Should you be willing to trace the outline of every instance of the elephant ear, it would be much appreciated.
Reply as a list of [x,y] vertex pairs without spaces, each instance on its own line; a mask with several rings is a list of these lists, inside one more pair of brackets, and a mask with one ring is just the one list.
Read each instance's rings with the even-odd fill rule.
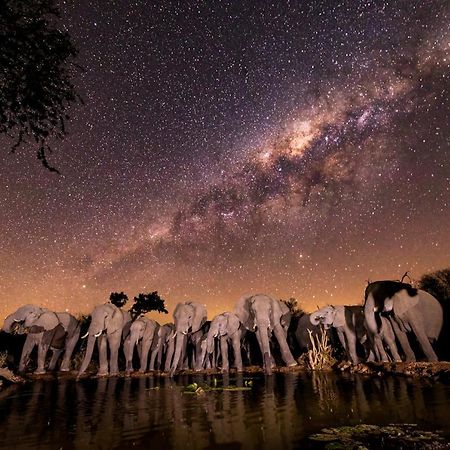
[[194,333],[198,331],[206,321],[207,317],[207,313],[205,305],[199,303],[193,302],[189,302],[185,304],[190,304],[193,308],[193,315],[191,325],[192,329],[192,333]]
[[334,317],[333,322],[333,326],[337,328],[340,327],[344,327],[346,323],[345,318],[345,307],[341,306],[337,306],[339,307],[334,307],[334,312],[333,310]]
[[42,329],[46,331],[48,331],[52,330],[57,327],[60,323],[58,317],[55,313],[48,311],[45,312],[39,316],[37,320],[33,322],[33,327],[31,328],[37,327],[38,329]]
[[419,302],[419,294],[412,297],[408,295],[407,290],[402,290],[394,295],[392,298],[393,300],[393,311],[396,316],[401,318],[405,316],[409,309],[415,307]]
[[230,337],[231,336],[236,333],[239,329],[241,325],[241,323],[239,319],[236,314],[235,314],[229,312],[223,314],[226,315],[227,319],[227,333]]
[[155,322],[156,324],[154,332],[151,346],[150,350],[153,351],[157,348],[158,345],[159,331],[161,328],[161,326],[156,322]]
[[[292,319],[292,313],[288,306],[283,302],[282,301],[274,300],[274,304],[278,304],[281,312],[280,322],[283,328],[287,329],[289,326]],[[278,309],[274,306],[273,311],[275,311]]]
[[237,302],[234,311],[234,313],[239,319],[246,329],[253,331],[255,325],[254,321],[254,317],[251,308],[251,300],[254,295],[246,294],[241,297]]

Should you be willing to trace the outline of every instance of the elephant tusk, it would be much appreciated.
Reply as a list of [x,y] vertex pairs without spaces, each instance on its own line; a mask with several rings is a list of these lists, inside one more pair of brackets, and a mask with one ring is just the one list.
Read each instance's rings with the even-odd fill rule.
[[177,333],[178,332],[174,332],[173,336],[170,338],[173,339],[176,337]]
[[187,332],[185,331],[180,332],[184,335],[187,335]]
[[373,310],[374,312],[378,312],[378,307],[374,307]]
[[89,334],[89,330],[85,335],[81,336],[81,339],[85,339]]
[[13,318],[14,322],[18,323],[23,322],[19,319],[14,319]]
[[102,333],[102,331],[99,332],[93,336],[97,337],[96,338],[100,336]]
[[217,333],[212,336],[215,338],[219,337],[218,336],[218,333]]

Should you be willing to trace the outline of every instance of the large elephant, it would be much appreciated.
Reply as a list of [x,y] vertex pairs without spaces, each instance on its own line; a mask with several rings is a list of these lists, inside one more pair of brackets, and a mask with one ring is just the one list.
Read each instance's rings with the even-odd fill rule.
[[288,307],[282,302],[263,294],[258,294],[254,295],[244,295],[237,301],[234,312],[246,329],[252,331],[256,331],[256,335],[263,359],[266,374],[272,374],[271,370],[273,361],[269,341],[273,333],[278,342],[284,363],[288,366],[294,366],[298,364],[293,357],[287,342],[287,331],[291,317],[291,313]]
[[5,319],[2,330],[8,333],[12,332],[13,325],[17,324],[16,332],[21,333],[27,333],[27,337],[24,344],[19,364],[19,372],[25,371],[29,356],[36,345],[38,348],[38,353],[36,374],[40,374],[45,373],[45,362],[48,350],[52,349],[52,357],[49,363],[48,370],[54,370],[60,355],[64,352],[64,356],[60,369],[62,371],[69,371],[71,358],[74,349],[79,337],[80,331],[80,325],[76,318],[66,312],[53,312],[45,308],[29,304],[19,308]]
[[396,281],[385,280],[371,283],[366,287],[365,296],[364,312],[367,327],[375,335],[380,332],[380,315],[389,316],[395,332],[405,353],[409,355],[412,351],[405,333],[410,332],[414,333],[428,361],[437,361],[438,358],[431,344],[439,337],[443,323],[443,310],[438,300],[428,293],[414,288],[409,284]]
[[172,362],[170,368],[170,376],[173,376],[179,365],[182,355],[185,355],[188,338],[192,333],[196,333],[206,321],[207,313],[205,305],[198,303],[189,301],[184,303],[179,303],[176,307],[173,314],[175,326],[174,338],[176,339],[175,350]]
[[332,327],[336,329],[340,343],[354,364],[358,364],[359,360],[357,353],[357,342],[363,343],[367,337],[364,325],[364,315],[362,306],[336,306],[328,305],[316,311],[310,315],[310,320],[311,324],[316,325],[322,324],[327,331]]
[[[132,322],[129,333],[124,342],[124,350],[126,361],[126,372],[133,372],[133,367],[132,362],[135,345],[137,347],[140,358],[140,372],[145,372],[148,367],[148,360],[149,352],[155,348],[157,343],[157,332],[160,326],[156,321],[142,315]],[[152,365],[150,368],[153,369]]]
[[[232,345],[234,357],[234,363],[238,372],[242,372],[243,368],[241,350],[241,341],[243,328],[239,319],[236,314],[229,312],[225,312],[214,317],[211,323],[206,340],[206,356],[213,355],[215,348],[215,339],[220,340],[220,347],[222,359],[222,372],[229,372],[228,349],[229,342]],[[203,361],[204,357],[201,358]]]
[[[78,376],[82,375],[86,370],[91,360],[95,342],[97,341],[99,353],[99,366],[98,375],[103,376],[109,374],[114,375],[118,373],[118,353],[122,338],[122,334],[125,338],[125,330],[129,331],[129,325],[131,321],[130,313],[128,313],[109,302],[95,307],[91,315],[91,323],[87,332],[82,338],[88,337],[88,341],[85,355],[79,371]],[[108,343],[110,352],[109,363],[107,351]]]

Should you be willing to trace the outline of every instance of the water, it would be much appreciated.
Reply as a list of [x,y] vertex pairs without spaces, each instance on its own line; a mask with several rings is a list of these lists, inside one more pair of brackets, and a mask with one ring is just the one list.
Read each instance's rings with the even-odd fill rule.
[[[450,433],[450,387],[440,383],[391,377],[376,379],[353,375],[288,373],[254,377],[252,389],[248,391],[213,391],[200,395],[183,393],[184,387],[191,382],[213,384],[213,378],[208,376],[167,378],[120,378],[55,381],[38,381],[22,386],[14,386],[0,393],[0,449],[108,449],[112,448],[193,449],[288,449],[299,448],[301,440],[324,427],[367,423],[381,425],[391,423],[416,423],[424,429],[440,429]],[[244,386],[247,378],[230,377],[223,380],[224,384]]]

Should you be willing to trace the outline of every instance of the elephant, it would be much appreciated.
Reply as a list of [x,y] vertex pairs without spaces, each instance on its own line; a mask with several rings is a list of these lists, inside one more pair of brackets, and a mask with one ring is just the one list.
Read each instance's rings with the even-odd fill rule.
[[11,333],[13,324],[20,324],[18,330],[19,334],[27,333],[19,364],[19,371],[24,373],[28,359],[28,357],[36,345],[38,349],[37,368],[34,374],[41,374],[45,373],[45,360],[49,347],[52,351],[52,356],[47,370],[54,370],[60,355],[64,352],[64,356],[60,368],[61,371],[69,371],[71,358],[75,346],[78,341],[80,332],[80,325],[77,319],[67,312],[53,312],[47,309],[34,305],[29,304],[21,307],[11,314],[7,316],[2,327],[3,332]]
[[[228,344],[230,341],[233,348],[234,358],[234,363],[238,372],[242,372],[243,368],[241,351],[242,329],[241,323],[236,314],[229,312],[225,312],[214,317],[211,323],[206,339],[206,356],[213,355],[215,348],[215,340],[217,337],[220,341],[220,345],[222,360],[222,372],[229,372],[228,349]],[[205,360],[203,356],[201,360]]]
[[173,336],[176,340],[174,355],[170,367],[170,376],[173,376],[178,367],[180,361],[183,362],[181,357],[185,355],[189,336],[200,330],[200,329],[206,321],[207,315],[206,307],[202,304],[195,302],[188,301],[188,302],[177,304],[173,314],[175,326],[175,332]]
[[438,358],[431,344],[439,337],[443,323],[443,310],[438,300],[428,293],[422,290],[414,288],[409,284],[397,281],[385,280],[369,283],[365,291],[364,313],[367,327],[376,336],[380,331],[380,317],[385,316],[389,317],[397,337],[406,355],[413,353],[405,333],[413,331],[425,356],[428,361],[437,361]]
[[[396,334],[390,320],[386,317],[380,316],[381,322],[379,330],[376,334],[371,333],[370,329],[365,322],[365,325],[369,342],[371,346],[370,351],[368,356],[368,360],[375,360],[384,362],[388,362],[392,360],[396,361],[400,361],[402,360],[398,351],[396,340]],[[383,343],[385,343],[390,352],[390,356],[386,353],[385,348]]]
[[141,316],[134,320],[131,324],[129,333],[124,342],[124,350],[126,361],[126,372],[132,372],[133,370],[132,360],[133,360],[134,347],[137,346],[140,359],[140,367],[139,372],[144,373],[148,367],[148,357],[151,350],[153,351],[156,346],[157,340],[157,332],[160,326],[156,321],[143,316]]
[[[97,342],[99,353],[99,369],[97,374],[101,376],[110,374],[115,376],[118,372],[118,353],[122,338],[125,337],[131,322],[130,314],[121,310],[121,309],[109,302],[96,306],[91,315],[92,319],[88,331],[82,338],[88,337],[88,341],[85,355],[80,368],[78,376],[81,376],[86,370],[91,360],[95,342]],[[109,343],[110,356],[108,365],[108,360],[107,349]]]
[[155,336],[156,344],[151,356],[150,365],[150,370],[157,369],[161,370],[163,361],[163,358],[165,358],[164,370],[169,372],[175,347],[175,338],[174,340],[175,325],[172,323],[167,323],[160,327],[157,331],[157,336]]
[[288,366],[294,366],[298,364],[293,357],[290,349],[287,343],[287,331],[291,317],[291,313],[288,307],[283,302],[274,299],[268,295],[260,294],[253,295],[247,294],[238,299],[235,307],[234,312],[244,327],[248,330],[255,331],[263,359],[265,373],[269,376],[272,372],[272,368],[273,360],[269,341],[273,333],[278,342],[284,363]]
[[311,324],[316,325],[322,324],[326,331],[332,327],[336,329],[340,343],[349,356],[352,362],[356,364],[360,363],[357,354],[357,342],[363,343],[367,339],[364,321],[363,306],[336,306],[328,305],[311,314],[310,319]]

